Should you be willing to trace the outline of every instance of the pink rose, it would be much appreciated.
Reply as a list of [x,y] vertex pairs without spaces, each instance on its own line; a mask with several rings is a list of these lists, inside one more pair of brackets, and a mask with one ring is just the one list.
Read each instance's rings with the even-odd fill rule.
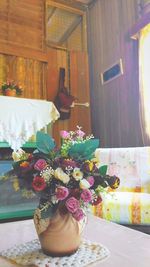
[[69,132],[63,130],[61,131],[60,132],[60,136],[64,139],[68,139],[70,136]]
[[87,180],[91,186],[92,187],[94,183],[94,181],[95,181],[93,176],[89,176],[87,179]]
[[83,131],[79,130],[77,130],[77,133],[80,138],[82,138],[85,134]]
[[90,202],[92,199],[92,194],[90,190],[86,189],[84,189],[81,194],[81,199],[86,203]]
[[76,212],[71,215],[78,221],[81,221],[79,220],[83,219],[84,215],[83,210],[79,208]]
[[44,159],[41,159],[37,160],[37,161],[34,165],[34,169],[39,170],[37,171],[42,171],[47,165],[47,163]]
[[66,202],[66,204],[65,204],[69,212],[73,213],[77,211],[78,208],[79,210],[80,205],[79,201],[75,198],[74,197],[70,197]]
[[56,192],[56,196],[58,200],[62,200],[66,198],[67,197],[69,193],[68,188],[61,186],[59,187],[57,187]]

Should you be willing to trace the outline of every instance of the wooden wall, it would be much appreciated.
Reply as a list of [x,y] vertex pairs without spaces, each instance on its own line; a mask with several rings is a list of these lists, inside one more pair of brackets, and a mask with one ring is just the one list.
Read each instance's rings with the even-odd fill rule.
[[[138,19],[138,1],[134,0],[97,0],[94,6],[90,9],[88,18],[89,22],[88,32],[89,34],[89,50],[90,62],[91,84],[91,92],[92,126],[95,136],[99,137],[101,141],[101,146],[108,147],[115,147],[138,146],[142,145],[141,133],[140,131],[139,108],[138,70],[138,53],[136,41],[131,40],[129,34],[129,30]],[[104,85],[101,84],[100,74],[120,59],[122,58],[124,74]]]
[[[32,58],[36,56],[36,60],[38,56],[42,58],[42,53],[45,49],[44,41],[45,27],[45,18],[44,20],[45,12],[45,5],[43,0],[25,0],[27,1],[19,0],[0,0],[0,25],[1,23],[0,32],[0,52],[2,52],[15,55],[19,53],[19,56],[23,56],[23,51],[25,56],[32,57]],[[18,52],[17,50],[18,47]]]
[[[78,51],[71,51],[49,48],[48,51],[48,77],[47,84],[48,90],[47,94],[48,96],[48,100],[53,101],[58,91],[59,79],[59,70],[61,66],[66,69],[65,76],[65,86],[69,89],[71,94],[77,98],[77,102],[82,103],[90,102],[89,87],[89,74],[88,61],[88,57],[86,52]],[[77,125],[81,126],[87,135],[91,133],[91,124],[90,107],[80,106],[75,106],[71,111],[70,119],[66,120],[59,120],[54,123],[53,128],[53,136],[58,145],[60,142],[60,137],[59,132],[62,130],[76,130]],[[68,64],[70,60],[70,67]]]
[[23,89],[23,93],[22,97],[33,98],[46,98],[46,83],[45,85],[46,77],[46,66],[47,58],[45,42],[45,0],[1,0],[0,3],[0,64],[1,71],[0,72],[0,84],[9,80],[13,80],[21,85]]

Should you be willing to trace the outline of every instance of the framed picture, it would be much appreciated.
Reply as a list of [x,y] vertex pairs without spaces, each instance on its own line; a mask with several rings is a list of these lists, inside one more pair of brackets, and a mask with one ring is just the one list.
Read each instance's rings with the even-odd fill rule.
[[[38,205],[38,200],[36,196],[32,198],[27,198],[23,197],[20,190],[19,191],[15,191],[14,189],[15,177],[10,174],[7,173],[12,170],[12,162],[14,162],[10,159],[2,160],[1,158],[0,163],[0,221],[12,221],[18,219],[23,219],[32,217],[35,209]],[[5,156],[6,158],[6,153]]]
[[[11,157],[12,153],[12,150],[7,142],[0,142],[0,222],[5,221],[14,221],[12,220],[31,218],[33,215],[35,208],[37,208],[38,204],[39,204],[39,200],[37,196],[30,198],[23,197],[20,191],[15,191],[14,189],[15,177],[7,173],[12,170],[12,165],[13,161]],[[33,136],[29,141],[23,145],[23,150],[30,153],[31,152],[36,149],[36,141],[35,143],[36,136]],[[42,129],[42,131],[51,135],[52,133],[52,123]]]
[[104,84],[105,84],[113,80],[123,74],[123,68],[122,59],[120,59],[120,60],[112,65],[108,68],[102,73],[101,73],[100,77],[101,75],[101,83]]

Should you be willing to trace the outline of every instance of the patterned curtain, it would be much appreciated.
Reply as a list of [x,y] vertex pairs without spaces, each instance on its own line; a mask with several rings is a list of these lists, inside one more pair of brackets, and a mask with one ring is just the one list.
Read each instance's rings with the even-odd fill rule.
[[149,58],[150,44],[150,22],[148,25],[141,30],[139,40],[139,65],[140,85],[140,110],[141,122],[141,126],[143,137],[143,141],[144,145],[149,145],[150,143],[150,62]]
[[17,83],[23,88],[23,92],[22,97],[29,98],[41,99],[45,99],[47,98],[46,91],[46,71],[47,67],[46,63],[41,62],[33,59],[28,59],[21,57],[0,54],[0,84],[8,80],[13,80]]

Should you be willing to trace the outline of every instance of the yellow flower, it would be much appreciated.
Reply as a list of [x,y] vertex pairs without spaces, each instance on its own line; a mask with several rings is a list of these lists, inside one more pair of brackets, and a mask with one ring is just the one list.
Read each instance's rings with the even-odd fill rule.
[[16,192],[20,190],[20,188],[19,183],[17,178],[15,178],[13,182],[13,187]]
[[18,161],[25,159],[29,158],[28,157],[27,154],[24,150],[20,149],[18,150],[13,152],[12,155],[13,160],[17,162]]
[[54,175],[55,173],[55,178],[61,180],[64,184],[65,182],[65,184],[69,182],[70,178],[69,175],[68,175],[64,172],[63,171],[61,168],[58,168],[56,169]]

